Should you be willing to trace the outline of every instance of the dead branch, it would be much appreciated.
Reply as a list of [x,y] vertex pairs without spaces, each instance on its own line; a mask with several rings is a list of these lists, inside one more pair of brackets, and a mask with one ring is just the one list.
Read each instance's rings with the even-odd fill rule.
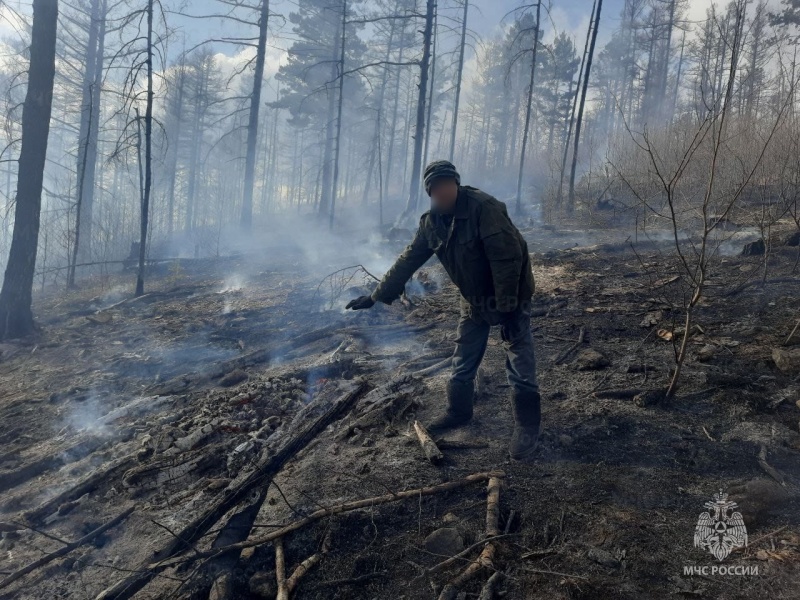
[[456,554],[429,568],[423,570],[421,574],[415,577],[413,581],[417,581],[422,578],[430,576],[447,568],[457,562],[461,560],[476,548],[490,542],[503,538],[515,536],[520,534],[505,533],[504,534],[482,539],[468,546]]
[[[478,558],[469,565],[464,571],[449,582],[443,589],[437,600],[453,600],[457,597],[459,588],[477,574],[481,569],[493,567],[493,561],[496,549],[495,542],[487,542]],[[486,522],[486,530],[487,538],[493,538],[500,535],[499,522],[499,506],[500,490],[504,475],[500,476],[494,476],[489,479],[488,488]]]
[[495,596],[497,588],[504,578],[504,574],[499,571],[492,574],[484,585],[480,593],[479,600],[492,600]]
[[574,351],[584,342],[585,332],[584,328],[581,326],[578,340],[569,348],[558,357],[554,362],[555,365],[557,365],[564,361],[570,354]]
[[[144,564],[130,575],[99,594],[97,599],[128,599],[139,591],[167,565],[169,560],[184,551],[209,531],[221,518],[242,501],[255,489],[264,489],[267,485],[286,463],[305,447],[332,422],[351,409],[366,387],[365,380],[358,380],[353,388],[336,401],[325,413],[292,438],[273,455],[269,455],[260,462],[258,466],[239,483],[231,486],[228,493],[187,525],[159,550],[154,553],[155,562]],[[197,558],[213,558],[235,548],[239,543],[216,548],[212,551],[196,555]]]
[[490,471],[473,474],[459,480],[455,480],[432,486],[402,491],[371,498],[351,501],[331,507],[320,509],[299,520],[293,522],[263,536],[210,551],[203,552],[196,556],[170,558],[151,565],[147,569],[154,571],[203,558],[209,558],[230,551],[238,551],[251,547],[261,546],[268,543],[291,532],[302,528],[323,518],[363,508],[371,507],[404,499],[432,495],[460,488],[477,482],[496,479],[501,480],[505,475],[503,471]]
[[413,372],[414,375],[419,376],[423,376],[430,375],[437,372],[442,369],[452,364],[452,356],[448,356],[448,357],[428,367]]
[[758,464],[766,473],[782,486],[786,486],[785,477],[776,469],[767,462],[767,450],[766,446],[762,444],[759,451],[758,458]]
[[329,529],[323,540],[321,549],[317,552],[300,563],[286,580],[286,587],[290,593],[294,590],[303,576],[327,554],[330,548],[331,537]]
[[136,506],[131,506],[122,513],[105,524],[95,529],[78,540],[40,558],[15,572],[0,582],[0,589],[4,588],[40,567],[53,561],[92,541],[106,531],[112,528],[127,518],[134,510]]
[[44,502],[36,508],[24,513],[24,517],[28,523],[34,523],[53,513],[63,504],[74,500],[96,489],[99,485],[112,479],[116,474],[126,470],[135,460],[135,456],[131,455],[113,462],[104,468],[99,469],[88,476],[71,488]]
[[791,340],[800,327],[800,319],[798,319],[798,320],[794,327],[785,341],[783,345],[788,346]]
[[283,538],[277,538],[274,542],[276,569],[276,577],[278,589],[276,600],[289,600],[289,591],[287,586],[285,570],[285,556],[283,542]]
[[430,462],[434,464],[440,463],[444,457],[443,453],[439,449],[424,426],[419,421],[415,420],[413,424],[416,434],[424,453]]
[[641,389],[626,389],[622,390],[600,390],[592,393],[591,396],[597,399],[631,399],[644,391]]

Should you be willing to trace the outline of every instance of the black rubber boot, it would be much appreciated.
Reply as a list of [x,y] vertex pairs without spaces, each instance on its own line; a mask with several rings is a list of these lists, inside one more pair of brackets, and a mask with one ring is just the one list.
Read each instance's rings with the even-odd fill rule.
[[427,427],[428,432],[432,435],[441,433],[445,431],[465,424],[471,420],[473,413],[473,402],[475,390],[474,380],[467,383],[450,379],[447,384],[447,397],[448,405],[445,412],[430,422]]
[[538,442],[540,423],[540,408],[541,398],[539,393],[528,390],[515,390],[512,399],[512,407],[515,424],[509,447],[509,453],[512,459],[525,462],[529,462],[533,458]]

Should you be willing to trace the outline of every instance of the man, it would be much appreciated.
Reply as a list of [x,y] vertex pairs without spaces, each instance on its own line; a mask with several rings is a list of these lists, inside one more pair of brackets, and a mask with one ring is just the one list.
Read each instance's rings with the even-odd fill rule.
[[504,203],[473,187],[461,185],[455,166],[447,161],[434,161],[424,169],[425,189],[431,199],[431,209],[423,214],[414,238],[387,273],[372,294],[352,300],[346,307],[354,310],[370,308],[378,301],[389,304],[399,297],[411,276],[435,253],[461,293],[461,312],[451,374],[447,387],[447,409],[429,425],[428,429],[433,435],[467,423],[472,417],[476,374],[485,352],[491,326],[499,325],[506,355],[507,378],[513,389],[512,405],[515,424],[508,451],[513,459],[527,461],[532,458],[538,440],[540,421],[540,400],[530,322],[530,303],[534,290],[534,280],[526,242],[509,217]]

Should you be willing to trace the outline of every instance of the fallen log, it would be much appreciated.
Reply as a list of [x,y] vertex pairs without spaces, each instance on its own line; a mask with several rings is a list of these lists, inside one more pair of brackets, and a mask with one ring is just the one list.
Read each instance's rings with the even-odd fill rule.
[[414,429],[423,451],[430,462],[434,464],[438,464],[443,460],[444,456],[423,425],[419,421],[415,420],[413,424]]
[[93,436],[82,439],[68,448],[53,454],[49,454],[17,469],[0,473],[0,488],[6,492],[11,488],[19,485],[47,471],[57,469],[71,462],[82,459],[95,451],[108,442],[108,438],[100,436]]
[[226,552],[235,551],[240,551],[246,548],[261,546],[271,542],[291,532],[302,528],[323,518],[363,508],[368,508],[404,499],[432,495],[461,488],[473,483],[497,479],[502,479],[505,475],[503,471],[491,471],[472,474],[460,480],[451,481],[432,486],[391,493],[381,496],[346,502],[338,505],[319,509],[300,520],[295,521],[260,537],[251,539],[214,550],[197,552],[190,555],[170,558],[150,565],[146,568],[150,570],[158,570],[206,558],[212,558]]
[[53,561],[92,541],[100,535],[118,524],[128,517],[134,510],[136,506],[131,506],[125,511],[105,524],[93,530],[78,540],[70,543],[59,549],[42,557],[13,573],[0,582],[0,589],[4,588],[40,567]]
[[[99,594],[96,599],[108,600],[113,598],[118,600],[130,598],[151,581],[166,565],[166,561],[191,547],[202,537],[229,511],[248,498],[251,492],[256,489],[263,489],[291,458],[303,449],[322,431],[332,422],[350,410],[366,387],[365,380],[358,380],[353,388],[336,401],[326,412],[298,434],[292,438],[273,455],[268,456],[250,473],[237,483],[230,486],[227,495],[213,504],[209,508],[183,528],[159,550],[154,553],[155,563],[146,563],[125,578]],[[233,544],[213,550],[213,556],[219,556],[232,548]]]
[[36,508],[24,513],[25,520],[29,523],[35,523],[55,512],[62,504],[72,501],[94,490],[103,483],[109,481],[119,473],[125,471],[135,460],[135,456],[131,455],[112,462],[103,468],[95,471],[86,477],[71,488],[42,503]]

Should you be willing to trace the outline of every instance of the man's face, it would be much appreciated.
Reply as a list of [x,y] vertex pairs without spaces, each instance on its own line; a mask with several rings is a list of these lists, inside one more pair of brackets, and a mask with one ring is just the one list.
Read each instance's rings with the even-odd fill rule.
[[450,213],[454,209],[458,194],[458,186],[455,179],[449,178],[435,179],[432,183],[430,193],[432,207],[437,211],[443,213]]

